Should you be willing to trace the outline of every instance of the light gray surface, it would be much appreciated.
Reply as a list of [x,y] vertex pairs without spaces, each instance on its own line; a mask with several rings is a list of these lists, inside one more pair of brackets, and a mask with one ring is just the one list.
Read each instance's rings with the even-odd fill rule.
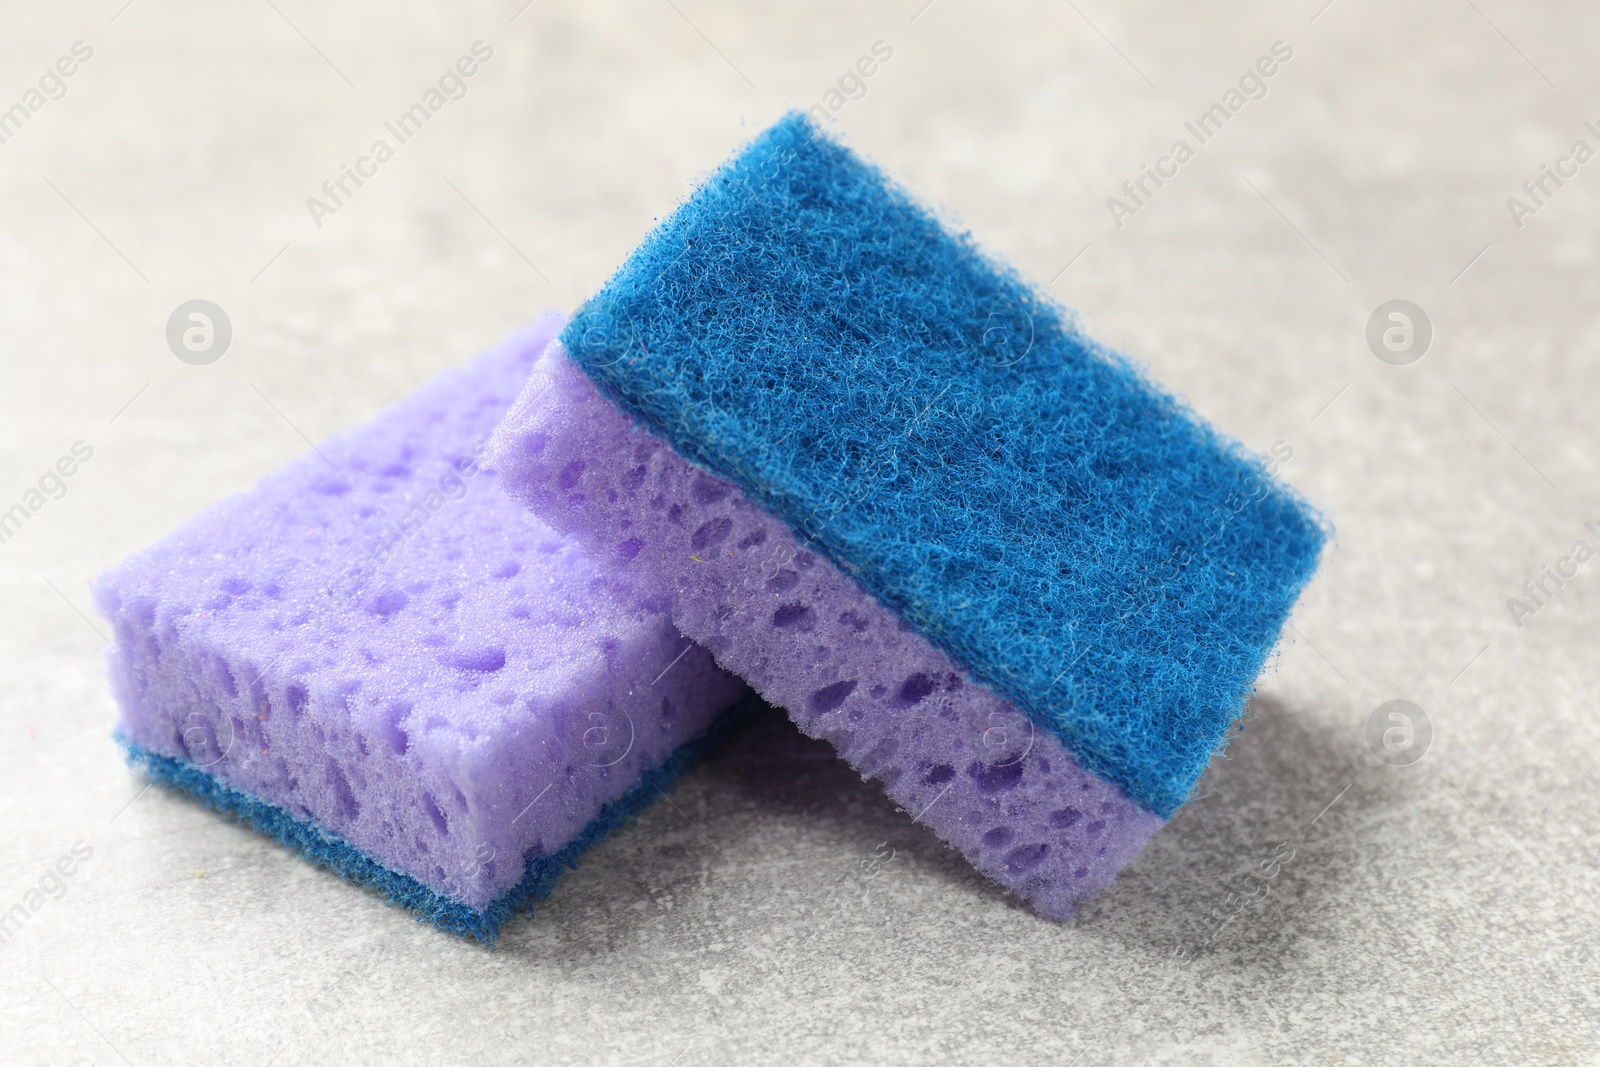
[[[9,907],[78,841],[94,854],[0,951],[0,1061],[26,1063],[304,1063],[382,1059],[491,1063],[1590,1063],[1599,1043],[1596,562],[1518,630],[1504,602],[1599,519],[1596,290],[1600,162],[1589,163],[1519,231],[1504,202],[1600,118],[1593,6],[1474,0],[1194,5],[908,3],[753,6],[683,0],[594,5],[551,0],[451,5],[342,5],[102,0],[0,14],[0,107],[80,38],[95,56],[0,152],[0,508],[81,438],[94,457],[0,552],[0,906]],[[788,103],[808,106],[880,38],[895,54],[837,120],[845,135],[1083,313],[1089,324],[1254,448],[1292,444],[1286,475],[1333,516],[1340,536],[1244,732],[1193,803],[1074,925],[1053,927],[1014,905],[781,719],[760,722],[568,878],[535,922],[517,922],[493,953],[447,939],[252,834],[136,781],[118,760],[85,583],[94,572],[338,429],[357,421],[541,311],[578,302],[704,171]],[[479,37],[495,58],[336,215],[314,228],[304,203]],[[1120,231],[1104,204],[1279,38],[1294,59]],[[195,296],[217,301],[233,318],[233,349],[208,368],[180,364],[162,341],[168,313]],[[1362,332],[1373,307],[1400,296],[1427,309],[1437,336],[1421,363],[1392,368],[1369,353]],[[1363,739],[1369,713],[1394,697],[1425,707],[1436,735],[1420,763],[1384,767]],[[1293,848],[1259,900],[1233,913],[1254,869]]]

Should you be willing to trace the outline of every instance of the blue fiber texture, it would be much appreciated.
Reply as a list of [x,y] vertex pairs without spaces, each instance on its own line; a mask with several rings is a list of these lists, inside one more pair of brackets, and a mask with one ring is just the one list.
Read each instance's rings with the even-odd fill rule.
[[1242,446],[1220,434],[1126,359],[1083,335],[1068,313],[799,114],[793,112],[741,150],[659,226],[562,331],[563,346],[608,397],[692,462],[733,483],[974,676],[1057,735],[1084,766],[1163,818],[1181,806],[1239,715],[1328,536],[1324,521]]
[[705,732],[674,750],[662,764],[646,772],[628,792],[604,805],[596,816],[558,852],[548,856],[530,856],[522,880],[480,911],[439,893],[411,877],[394,871],[315,823],[293,817],[279,807],[235,789],[187,761],[146,750],[119,734],[116,738],[131,765],[141,768],[150,779],[171,789],[191,795],[209,807],[275,839],[303,857],[357,883],[377,889],[391,905],[414,912],[419,920],[451,934],[474,937],[486,945],[494,944],[506,919],[550,895],[562,873],[577,868],[580,855],[653,804],[686,770],[718,744],[757,705],[752,695],[722,714]]

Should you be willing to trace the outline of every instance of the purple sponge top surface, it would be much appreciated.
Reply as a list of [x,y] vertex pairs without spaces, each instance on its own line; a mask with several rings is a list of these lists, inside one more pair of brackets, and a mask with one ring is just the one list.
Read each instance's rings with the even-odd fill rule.
[[125,742],[190,763],[243,792],[327,830],[379,862],[454,900],[480,910],[518,883],[529,860],[554,854],[611,801],[707,727],[745,688],[673,628],[665,599],[645,583],[600,565],[506,497],[480,460],[487,438],[563,321],[552,314],[462,369],[451,371],[358,429],[335,438],[113,568],[95,582],[96,605],[115,627],[110,666]]
[[1127,798],[1118,787],[1082,769],[1058,738],[962,671],[940,650],[895,617],[831,562],[801,546],[788,526],[752,503],[733,485],[687,463],[660,438],[615,408],[556,341],[539,360],[523,393],[495,435],[490,451],[505,489],[558,529],[572,533],[596,559],[668,598],[675,623],[771,701],[784,707],[805,733],[828,740],[862,774],[880,779],[891,797],[979,868],[1050,918],[1069,918],[1080,902],[1107,885],[1164,821]]

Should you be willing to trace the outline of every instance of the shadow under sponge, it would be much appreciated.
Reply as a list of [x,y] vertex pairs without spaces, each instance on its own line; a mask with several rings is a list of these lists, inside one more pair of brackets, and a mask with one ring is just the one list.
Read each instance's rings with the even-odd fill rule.
[[505,487],[557,529],[576,532],[591,553],[669,594],[674,621],[813,735],[830,739],[847,760],[984,871],[1052,917],[1065,917],[1116,873],[1189,796],[1238,716],[1326,542],[1322,520],[1240,445],[1222,436],[1123,358],[1082,335],[1066,312],[797,113],[750,142],[650,234],[544,355],[491,447]]
[[583,847],[660,793],[719,715],[747,690],[672,626],[663,598],[595,563],[500,492],[480,459],[487,439],[563,320],[550,315],[461,370],[450,371],[361,427],[334,438],[237,496],[224,500],[96,580],[95,601],[115,630],[107,660],[121,709],[118,738],[151,777],[196,795],[442,927],[490,941],[511,909],[543,894]]

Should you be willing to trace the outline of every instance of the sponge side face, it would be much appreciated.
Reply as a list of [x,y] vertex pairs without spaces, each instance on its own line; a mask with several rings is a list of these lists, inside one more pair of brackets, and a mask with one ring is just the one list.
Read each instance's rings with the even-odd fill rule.
[[402,873],[440,897],[481,911],[521,882],[530,863],[559,854],[602,810],[707,727],[744,689],[670,625],[661,599],[642,595],[506,498],[479,460],[485,441],[561,321],[551,317],[267,478],[248,493],[224,501],[98,579],[95,600],[115,629],[110,671],[122,711],[119,734],[132,751],[178,762],[169,780],[195,770]]
[[667,441],[678,454],[734,486],[945,654],[1060,740],[1082,766],[1163,817],[1186,800],[1238,714],[1325,542],[1323,526],[1302,500],[1264,475],[1257,461],[1144,378],[1129,362],[1079,334],[1068,314],[943,225],[870,166],[793,114],[749,144],[652,234],[561,334],[566,349],[609,399]]
[[1117,787],[1082,769],[1054,734],[1036,727],[1011,704],[979,684],[825,558],[801,546],[785,524],[753,504],[733,485],[697,469],[604,398],[557,344],[548,349],[491,447],[508,491],[578,539],[598,561],[671,591],[674,622],[769,700],[785,707],[803,732],[829,741],[856,770],[883,782],[887,794],[983,871],[1050,918],[1068,918],[1080,902],[1108,885],[1163,821],[1128,800]]

